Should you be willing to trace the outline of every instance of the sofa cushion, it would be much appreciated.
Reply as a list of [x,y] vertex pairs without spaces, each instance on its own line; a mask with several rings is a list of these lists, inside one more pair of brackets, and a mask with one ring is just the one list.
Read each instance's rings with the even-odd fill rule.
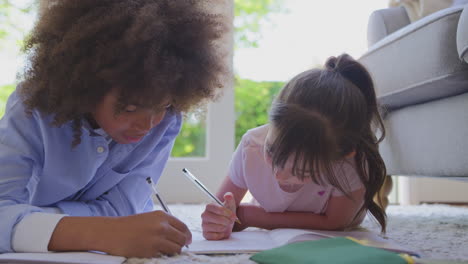
[[460,95],[449,97],[439,100],[407,107],[403,109],[389,113],[385,118],[386,136],[379,148],[386,165],[388,175],[426,176],[463,177],[468,180],[468,142],[466,137],[468,133],[468,92]]
[[459,20],[457,32],[457,48],[459,55],[460,58],[466,62],[468,62],[468,9],[468,5],[466,5],[467,8],[464,8]]
[[365,65],[373,77],[379,101],[389,110],[396,109],[410,105],[422,103],[463,93],[468,91],[468,65],[459,59],[456,43],[457,25],[464,6],[456,6],[439,11],[421,19],[393,33],[374,44],[359,60]]
[[367,33],[368,46],[371,46],[380,40],[394,32],[399,29],[410,24],[410,20],[406,11],[404,7],[400,6],[396,7],[390,8],[374,11],[371,15],[369,19]]
[[455,6],[464,5],[468,4],[468,0],[454,0],[452,6]]

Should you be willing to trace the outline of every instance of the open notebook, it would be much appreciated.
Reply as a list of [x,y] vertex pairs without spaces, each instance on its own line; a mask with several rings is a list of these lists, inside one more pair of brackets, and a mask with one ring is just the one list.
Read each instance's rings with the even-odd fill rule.
[[399,253],[404,253],[415,256],[419,255],[418,253],[399,246],[395,243],[387,239],[381,237],[377,234],[363,229],[359,229],[351,231],[327,231],[281,228],[272,230],[247,230],[240,232],[233,232],[229,239],[218,241],[209,241],[204,239],[201,234],[193,232],[193,242],[188,249],[183,249],[185,251],[197,254],[214,254],[237,253],[254,253],[297,242],[315,240],[334,237],[352,237],[360,243],[364,245],[375,247]]
[[[266,230],[247,230],[240,232],[234,232],[229,239],[217,241],[211,241],[205,240],[200,232],[193,232],[192,244],[188,248],[183,248],[183,251],[198,254],[254,253],[297,242],[322,239],[322,238],[339,237],[351,237],[358,241],[362,244],[401,253],[405,253],[415,256],[419,256],[416,252],[405,249],[387,239],[382,238],[375,233],[362,229],[351,231],[342,232],[338,231],[326,231],[295,229],[282,228],[284,229]],[[104,254],[87,252],[66,252],[62,253],[12,253],[0,254],[0,263],[67,263],[72,264],[81,263],[104,264],[121,264],[126,260],[124,257],[114,256]]]

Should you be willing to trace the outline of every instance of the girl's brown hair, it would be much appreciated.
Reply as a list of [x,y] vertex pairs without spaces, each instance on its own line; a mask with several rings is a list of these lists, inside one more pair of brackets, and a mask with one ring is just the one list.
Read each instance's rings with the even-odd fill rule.
[[75,135],[74,144],[80,142],[82,120],[87,113],[91,112],[106,94],[113,89],[118,89],[120,106],[137,103],[149,107],[158,107],[168,98],[172,98],[172,104],[177,111],[186,111],[216,97],[218,88],[222,88],[225,76],[229,77],[230,70],[219,43],[225,33],[231,29],[231,22],[228,16],[210,13],[205,10],[206,1],[168,0],[79,0],[55,1],[49,0],[49,7],[43,8],[38,21],[26,42],[24,50],[29,56],[29,61],[20,79],[22,83],[20,91],[28,112],[37,109],[43,113],[53,115],[53,124],[57,126],[72,121]]
[[[332,57],[327,60],[324,69],[312,69],[298,75],[287,83],[273,103],[270,113],[271,124],[275,127],[277,136],[272,144],[274,148],[272,155],[272,161],[274,166],[284,167],[289,157],[293,157],[293,174],[300,178],[309,177],[317,184],[328,182],[349,196],[343,185],[343,179],[338,179],[334,174],[332,168],[333,163],[344,158],[348,153],[356,152],[354,158],[357,165],[357,171],[366,190],[364,196],[364,203],[355,217],[368,209],[381,226],[383,233],[386,227],[386,215],[384,210],[374,202],[373,198],[380,189],[386,176],[386,168],[378,149],[378,143],[382,141],[385,135],[385,130],[380,116],[372,79],[366,68],[348,55],[344,54],[338,57]],[[309,176],[303,175],[310,167],[314,173]],[[380,137],[376,138],[375,129],[379,130]]]

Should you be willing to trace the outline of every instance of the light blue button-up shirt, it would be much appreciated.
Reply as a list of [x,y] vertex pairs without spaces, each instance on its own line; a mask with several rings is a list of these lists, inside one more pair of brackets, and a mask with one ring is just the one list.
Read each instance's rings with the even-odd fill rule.
[[0,120],[0,253],[12,251],[11,240],[14,227],[25,216],[34,212],[43,212],[43,207],[54,207],[71,216],[124,216],[152,210],[151,191],[145,179],[150,175],[155,183],[159,178],[169,157],[175,138],[180,131],[181,123],[181,113],[168,112],[160,124],[153,128],[140,142],[132,144],[119,144],[108,140],[104,134],[85,126],[82,129],[81,143],[72,149],[73,131],[70,122],[59,127],[51,126],[52,118],[34,110],[31,117],[26,114],[21,100],[15,90],[8,100],[5,116]]

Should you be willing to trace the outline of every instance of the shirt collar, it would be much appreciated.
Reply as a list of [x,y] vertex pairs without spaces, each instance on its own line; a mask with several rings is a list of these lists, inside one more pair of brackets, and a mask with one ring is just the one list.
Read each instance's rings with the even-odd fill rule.
[[105,129],[99,128],[93,129],[91,125],[87,119],[83,119],[83,127],[88,131],[90,136],[101,136],[105,138],[107,142],[113,141],[112,140],[112,138],[103,130]]

